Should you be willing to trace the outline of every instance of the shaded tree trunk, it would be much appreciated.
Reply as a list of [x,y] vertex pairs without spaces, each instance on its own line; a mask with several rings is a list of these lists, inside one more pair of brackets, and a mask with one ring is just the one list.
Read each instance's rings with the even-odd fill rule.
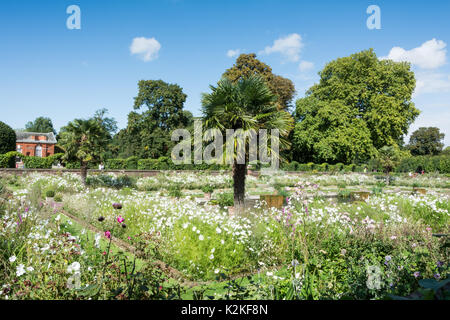
[[243,212],[244,208],[245,186],[245,182],[247,170],[247,164],[239,164],[234,161],[233,164],[233,168],[234,194],[234,201],[235,213],[239,213]]
[[84,186],[86,186],[87,170],[87,163],[83,162],[81,162],[80,170],[81,174],[81,178]]

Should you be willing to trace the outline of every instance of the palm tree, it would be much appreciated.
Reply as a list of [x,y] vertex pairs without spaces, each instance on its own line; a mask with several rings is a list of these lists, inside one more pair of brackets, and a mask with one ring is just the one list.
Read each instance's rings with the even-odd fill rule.
[[[282,148],[290,145],[286,139],[293,126],[293,121],[288,112],[278,110],[276,104],[277,100],[277,96],[272,93],[262,78],[253,74],[252,76],[233,82],[226,78],[222,78],[218,83],[216,87],[210,86],[212,92],[207,94],[203,94],[202,101],[202,109],[207,128],[219,129],[223,136],[226,129],[242,130],[244,139],[245,153],[245,161],[238,161],[236,152],[233,153],[232,171],[234,184],[234,202],[235,210],[239,212],[244,208],[245,182],[249,157],[248,156],[248,145],[245,138],[251,136],[252,132],[258,133],[260,129],[278,129],[280,136],[279,143]],[[267,151],[273,156],[279,158],[279,154],[273,154],[276,152],[269,147]]]
[[77,159],[80,163],[81,175],[83,183],[86,184],[87,171],[88,163],[93,162],[100,161],[108,143],[109,134],[101,124],[95,118],[86,120],[80,119],[75,119],[66,126],[61,128],[59,145],[64,149],[65,153],[63,157],[64,160]]

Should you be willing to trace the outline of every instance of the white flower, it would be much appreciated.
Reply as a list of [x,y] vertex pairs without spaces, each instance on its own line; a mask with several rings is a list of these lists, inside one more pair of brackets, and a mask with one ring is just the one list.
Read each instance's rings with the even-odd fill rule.
[[222,231],[218,226],[216,229],[216,231],[219,235]]
[[215,269],[214,273],[217,274],[221,271],[219,269]]
[[270,277],[273,276],[273,272],[268,272],[267,271],[266,276]]
[[222,239],[221,242],[222,245],[226,242]]
[[211,251],[211,253],[214,253],[215,252],[215,248],[214,247]]
[[12,263],[16,261],[16,256],[12,255],[14,256],[11,256],[9,259],[10,263]]
[[199,240],[202,241],[204,240],[204,236],[203,235],[199,235]]
[[79,272],[80,268],[80,263],[78,262],[73,262],[69,267],[68,265],[67,272],[68,273],[74,273]]
[[31,267],[27,267],[26,269],[29,273],[30,272],[34,271],[34,268],[30,266]]
[[95,245],[98,249],[100,246],[100,242],[101,236],[98,232],[95,236]]
[[17,266],[16,271],[16,276],[19,277],[25,273],[26,273],[25,268],[24,270],[24,266],[23,264],[19,264],[19,266]]
[[212,253],[209,257],[210,260],[214,259],[214,255]]

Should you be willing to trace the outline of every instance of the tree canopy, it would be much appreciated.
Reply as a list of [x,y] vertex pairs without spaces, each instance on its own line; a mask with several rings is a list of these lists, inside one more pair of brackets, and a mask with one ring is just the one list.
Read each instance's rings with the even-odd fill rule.
[[0,121],[0,154],[4,154],[10,151],[15,151],[16,149],[16,136],[15,132],[11,127],[4,123]]
[[252,75],[259,75],[265,80],[269,88],[277,97],[277,105],[278,109],[288,109],[291,105],[293,97],[295,93],[295,88],[293,82],[288,79],[272,73],[271,67],[257,59],[256,58],[256,54],[252,53],[248,54],[241,54],[237,59],[235,64],[231,68],[227,69],[223,75],[234,83],[241,79],[250,77]]
[[120,157],[137,156],[141,158],[155,158],[170,155],[171,147],[175,144],[171,140],[171,131],[176,129],[188,127],[192,122],[193,117],[189,111],[183,110],[185,100],[187,96],[183,92],[181,87],[176,84],[169,84],[161,80],[143,80],[138,83],[139,91],[134,103],[134,110],[145,109],[141,112],[133,111],[129,113],[127,127],[119,132],[115,138],[115,143],[118,147]]
[[295,117],[297,121],[293,138],[295,147],[293,159],[306,162],[311,161],[318,163],[325,162],[333,163],[340,162],[347,163],[357,160],[364,161],[374,156],[377,150],[386,145],[390,146],[397,145],[419,113],[411,99],[416,84],[415,77],[408,63],[400,63],[389,60],[379,60],[372,49],[354,54],[348,57],[340,58],[327,64],[320,73],[320,81],[308,90],[305,97],[297,100],[296,105]]
[[439,128],[435,127],[422,127],[412,133],[408,147],[412,155],[436,155],[442,152],[444,145],[441,141],[445,138],[445,134],[440,132]]
[[34,120],[35,121],[30,121],[26,123],[25,128],[25,130],[30,132],[47,133],[52,132],[56,135],[56,130],[54,129],[53,124],[51,119],[47,117],[39,117]]

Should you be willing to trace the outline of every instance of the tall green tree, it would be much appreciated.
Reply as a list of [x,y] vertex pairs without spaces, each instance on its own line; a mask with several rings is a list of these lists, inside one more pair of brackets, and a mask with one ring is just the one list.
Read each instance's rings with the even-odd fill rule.
[[0,155],[6,153],[10,151],[15,151],[16,149],[16,135],[14,130],[9,126],[3,122],[0,121]]
[[249,54],[241,54],[237,59],[235,64],[230,68],[226,70],[223,76],[227,78],[233,82],[237,82],[241,79],[247,78],[253,75],[260,75],[265,81],[269,88],[277,97],[277,105],[278,109],[283,110],[288,109],[291,105],[295,92],[295,87],[292,81],[288,79],[272,73],[271,67],[257,59],[256,58],[256,54],[251,53]]
[[450,157],[450,146],[447,146],[442,152],[441,154],[444,155],[449,155]]
[[[261,129],[278,129],[280,134],[280,147],[287,147],[289,144],[286,138],[292,128],[292,119],[287,111],[279,111],[277,107],[277,96],[273,94],[262,77],[253,75],[249,77],[240,79],[236,83],[225,77],[218,82],[216,87],[210,85],[211,93],[203,94],[202,103],[202,109],[205,121],[205,127],[220,130],[223,136],[226,137],[226,129],[242,130],[244,137],[253,131],[257,132]],[[240,159],[236,149],[233,154],[233,162],[232,166],[234,186],[234,203],[235,209],[239,212],[243,209],[244,205],[245,187],[245,181],[247,172],[248,156],[248,149],[246,146],[245,151],[245,159]],[[273,152],[269,146],[269,152]]]
[[133,111],[128,115],[128,122],[127,127],[119,132],[115,138],[115,143],[119,148],[119,156],[124,157],[133,156],[137,156],[141,158],[156,158],[169,155],[174,144],[171,140],[171,132],[176,129],[184,128],[190,125],[193,118],[191,113],[183,109],[185,100],[187,96],[183,92],[181,87],[176,84],[169,84],[161,80],[143,80],[138,83],[139,91],[134,103],[134,109],[143,112]]
[[47,117],[39,117],[34,120],[35,121],[30,121],[26,123],[25,128],[25,130],[30,132],[47,133],[51,132],[55,134],[56,134],[56,130],[54,129],[53,124],[51,119]]
[[442,152],[444,145],[441,141],[445,138],[445,134],[440,132],[439,128],[435,127],[422,127],[412,133],[408,147],[412,155],[416,156],[423,155],[436,155]]
[[325,162],[335,163],[340,162],[347,163],[357,160],[362,161],[374,156],[376,150],[386,145],[397,145],[419,113],[411,99],[416,84],[415,77],[408,63],[400,63],[389,60],[379,60],[371,49],[329,62],[320,73],[320,81],[308,90],[305,98],[297,100],[296,105],[295,117],[297,121],[293,137],[294,151],[294,159],[301,162],[313,161],[318,163]]
[[65,152],[63,160],[69,161],[75,159],[80,162],[82,182],[86,185],[87,169],[89,163],[97,163],[103,160],[103,157],[107,148],[110,136],[107,130],[100,123],[97,118],[91,118],[87,120],[76,119],[71,122],[65,127],[61,128],[60,135],[59,145]]

